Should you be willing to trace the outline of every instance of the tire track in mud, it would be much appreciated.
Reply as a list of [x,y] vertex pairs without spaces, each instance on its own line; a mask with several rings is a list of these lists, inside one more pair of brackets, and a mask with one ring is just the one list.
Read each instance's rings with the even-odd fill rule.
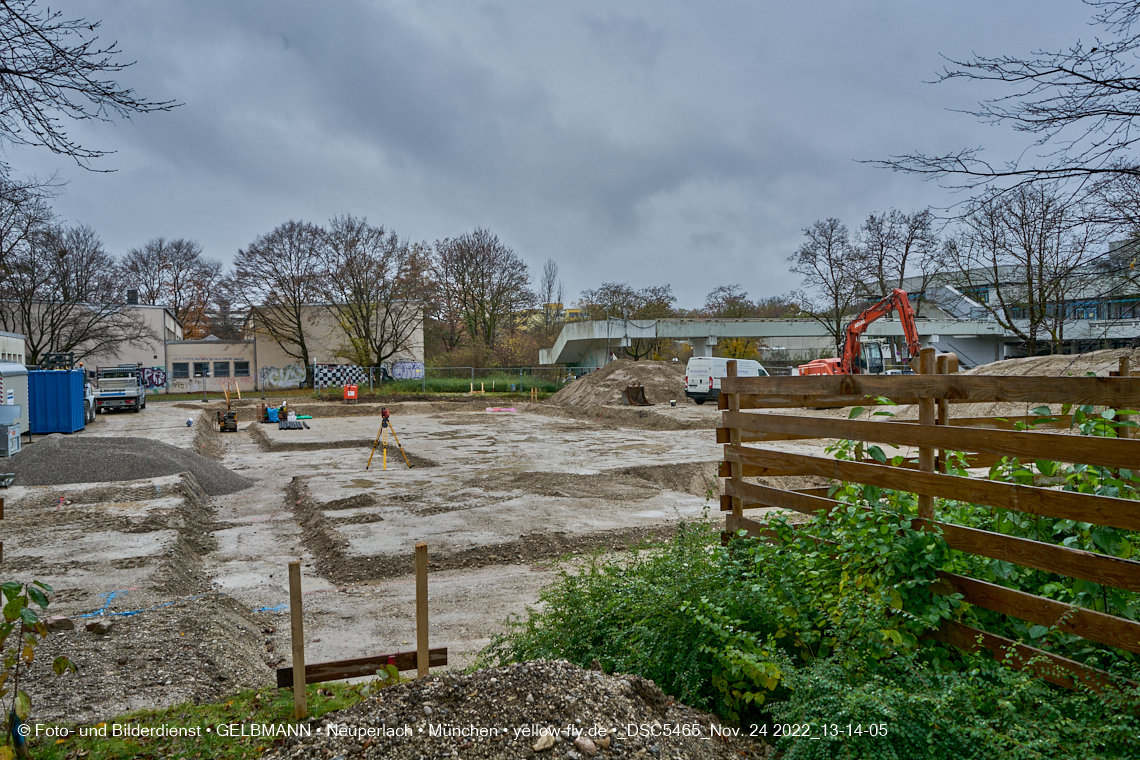
[[[433,550],[429,566],[432,571],[481,568],[485,566],[548,562],[569,554],[579,554],[597,550],[624,551],[646,541],[663,540],[673,535],[677,526],[668,524],[583,533],[559,531],[534,532],[520,536],[517,540],[453,551]],[[313,556],[316,567],[325,578],[335,584],[382,580],[408,575],[414,572],[414,558],[410,555],[352,555],[347,552],[348,543],[336,530],[336,523],[324,514],[325,505],[316,501],[309,491],[306,476],[294,476],[286,491],[287,507],[293,511],[301,527],[301,541],[306,550]]]

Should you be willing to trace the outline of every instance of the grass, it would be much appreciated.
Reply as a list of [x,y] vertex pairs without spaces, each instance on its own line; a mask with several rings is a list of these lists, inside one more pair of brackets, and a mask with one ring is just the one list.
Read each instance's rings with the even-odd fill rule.
[[[115,760],[161,758],[216,758],[220,760],[235,760],[258,757],[275,741],[271,736],[219,736],[219,726],[227,727],[234,733],[251,733],[253,725],[271,724],[279,730],[293,725],[293,691],[288,689],[265,688],[240,692],[221,702],[201,704],[184,703],[160,710],[143,710],[122,715],[93,726],[77,726],[59,723],[40,723],[41,730],[49,727],[62,729],[70,734],[64,738],[42,735],[29,739],[30,756],[44,760],[62,760],[81,757],[87,760]],[[346,708],[362,700],[372,687],[367,684],[326,683],[309,685],[306,693],[310,717],[319,717],[327,713]],[[114,726],[128,726],[155,729],[162,727],[196,729],[199,735],[178,737],[114,737]],[[34,733],[36,725],[34,717],[29,722]]]
[[[373,392],[369,394],[367,384],[360,384],[359,389],[360,396],[443,395],[464,395],[470,393],[472,382],[468,376],[447,378],[427,378],[426,382],[419,380],[398,380],[373,386]],[[498,397],[524,399],[529,398],[531,389],[535,387],[541,400],[563,388],[563,383],[527,376],[501,374],[477,378],[474,383],[475,391],[483,390]],[[300,400],[338,398],[342,396],[342,386],[321,388],[319,396],[313,389],[276,389],[268,391],[243,391],[244,399],[259,399],[266,396],[276,399],[284,398]],[[148,403],[163,402],[202,401],[202,392],[149,394]],[[225,399],[221,392],[209,392],[206,397],[212,401]],[[514,392],[509,389],[513,383],[517,387]]]

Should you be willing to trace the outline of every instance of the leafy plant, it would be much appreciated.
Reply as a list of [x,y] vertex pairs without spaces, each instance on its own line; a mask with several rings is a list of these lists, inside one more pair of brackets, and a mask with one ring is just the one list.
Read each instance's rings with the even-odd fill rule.
[[[6,760],[15,756],[15,752],[23,748],[24,740],[18,728],[30,716],[31,700],[27,693],[19,688],[22,672],[34,662],[36,647],[47,635],[46,625],[31,605],[39,607],[42,612],[47,610],[52,589],[45,583],[35,581],[30,584],[11,582],[0,584],[4,599],[3,615],[4,621],[0,626],[0,653],[3,657],[3,670],[0,674],[0,699],[11,694],[12,698],[8,719],[6,742],[13,742],[0,747],[0,760]],[[53,662],[53,669],[58,676],[78,669],[67,657],[59,656]]]

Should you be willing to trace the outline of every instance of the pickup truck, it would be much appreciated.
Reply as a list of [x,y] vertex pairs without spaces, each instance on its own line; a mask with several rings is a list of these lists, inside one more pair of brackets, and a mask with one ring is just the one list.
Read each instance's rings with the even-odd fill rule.
[[142,381],[142,365],[119,365],[115,367],[96,368],[95,411],[118,409],[126,409],[137,413],[146,406],[145,386]]

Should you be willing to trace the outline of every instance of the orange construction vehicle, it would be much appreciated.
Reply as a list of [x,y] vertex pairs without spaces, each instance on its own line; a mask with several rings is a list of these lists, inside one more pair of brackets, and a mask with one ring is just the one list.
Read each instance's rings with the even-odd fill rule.
[[858,315],[847,327],[840,358],[818,359],[798,367],[800,375],[877,374],[883,371],[884,364],[880,345],[876,343],[866,343],[867,356],[863,356],[863,345],[858,339],[871,323],[889,314],[893,310],[898,312],[911,358],[917,356],[921,346],[915,321],[915,313],[910,304],[907,291],[895,288],[890,294]]

